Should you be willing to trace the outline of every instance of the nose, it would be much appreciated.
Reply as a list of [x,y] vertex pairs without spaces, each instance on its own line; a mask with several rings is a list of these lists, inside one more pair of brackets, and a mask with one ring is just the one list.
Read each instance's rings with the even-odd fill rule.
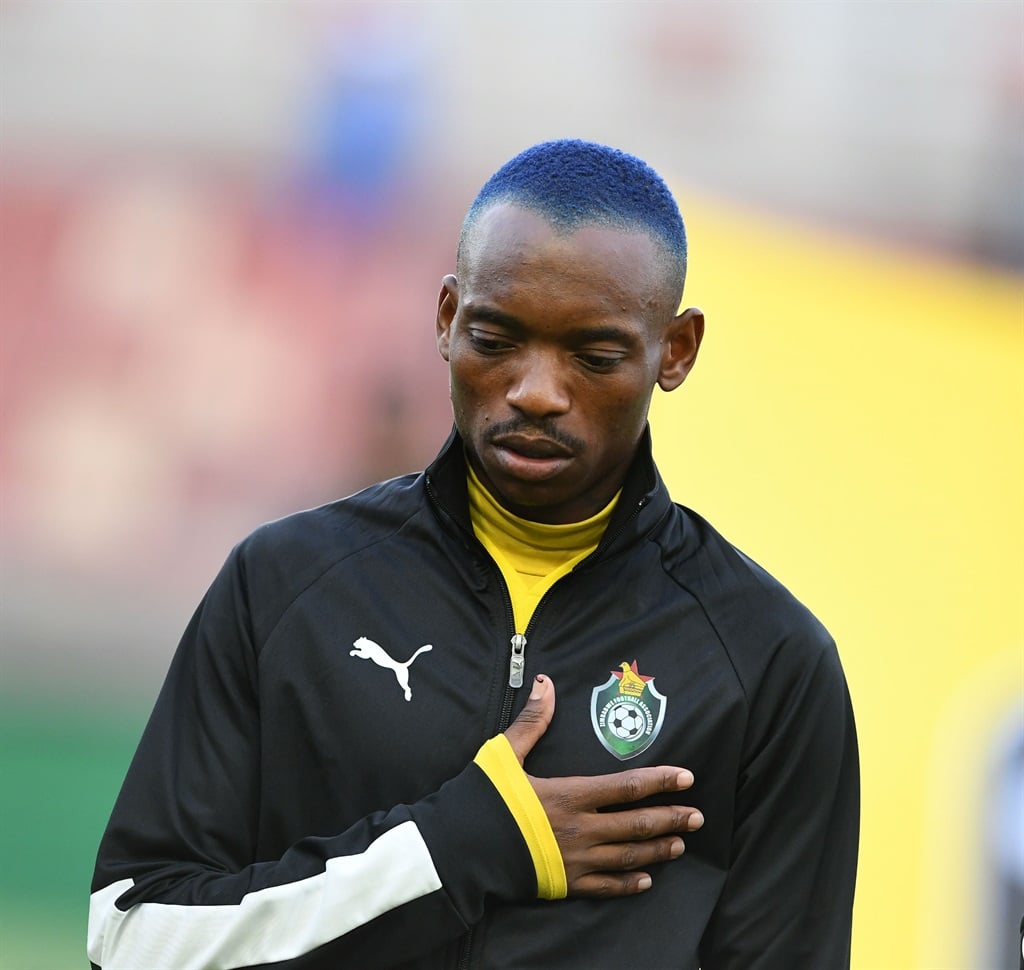
[[570,397],[561,365],[554,354],[536,353],[524,358],[506,395],[508,404],[530,418],[548,417],[566,413],[570,405]]

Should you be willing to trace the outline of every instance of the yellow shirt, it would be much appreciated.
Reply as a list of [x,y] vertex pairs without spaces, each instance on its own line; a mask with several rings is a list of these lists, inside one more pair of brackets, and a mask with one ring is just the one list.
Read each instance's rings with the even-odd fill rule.
[[540,599],[557,580],[571,571],[574,566],[595,550],[606,528],[618,498],[619,493],[597,514],[581,522],[555,525],[533,522],[512,514],[497,502],[470,467],[468,478],[469,510],[474,532],[498,566],[505,580],[512,602],[516,633],[524,633]]

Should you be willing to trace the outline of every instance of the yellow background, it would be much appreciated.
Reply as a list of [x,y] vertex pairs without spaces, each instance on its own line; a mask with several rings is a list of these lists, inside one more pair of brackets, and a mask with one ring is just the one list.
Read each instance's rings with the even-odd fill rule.
[[856,243],[713,203],[691,201],[679,193],[691,240],[691,262],[684,303],[704,308],[708,327],[698,364],[681,391],[656,397],[652,417],[657,458],[676,500],[693,507],[784,582],[824,621],[837,640],[853,696],[861,744],[863,815],[854,940],[855,968],[977,968],[982,899],[981,844],[986,833],[985,774],[990,749],[1008,716],[1021,724],[1024,693],[1021,602],[1022,346],[1022,281],[870,243]]

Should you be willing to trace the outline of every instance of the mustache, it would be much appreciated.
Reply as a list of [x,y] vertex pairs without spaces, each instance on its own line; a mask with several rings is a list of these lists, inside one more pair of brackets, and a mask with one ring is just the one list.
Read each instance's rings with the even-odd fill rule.
[[541,437],[557,443],[576,454],[582,453],[586,447],[585,442],[574,436],[563,431],[552,421],[545,421],[535,422],[520,418],[512,418],[492,425],[487,431],[485,437],[488,442],[492,444],[499,438],[512,434],[520,434]]

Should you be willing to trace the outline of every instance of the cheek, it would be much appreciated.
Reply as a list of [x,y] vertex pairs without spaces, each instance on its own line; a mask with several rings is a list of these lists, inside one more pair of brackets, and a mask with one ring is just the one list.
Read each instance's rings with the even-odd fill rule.
[[638,415],[645,415],[649,405],[650,395],[645,386],[639,386],[634,383],[625,384],[606,394],[600,405],[605,413],[611,416],[612,423],[617,424],[631,423]]
[[450,360],[449,375],[449,382],[453,394],[457,394],[464,403],[473,402],[485,402],[493,399],[501,393],[502,380],[499,369],[490,361],[482,361],[477,355],[464,353],[453,354]]
[[464,436],[471,434],[474,428],[488,423],[492,420],[489,411],[486,375],[482,373],[479,367],[466,362],[465,357],[461,359],[453,355],[450,362],[449,387],[454,416],[459,427]]
[[646,424],[650,401],[650,395],[641,388],[632,387],[623,389],[620,393],[611,396],[606,400],[602,416],[604,424],[617,439],[628,440],[631,445],[636,441]]

